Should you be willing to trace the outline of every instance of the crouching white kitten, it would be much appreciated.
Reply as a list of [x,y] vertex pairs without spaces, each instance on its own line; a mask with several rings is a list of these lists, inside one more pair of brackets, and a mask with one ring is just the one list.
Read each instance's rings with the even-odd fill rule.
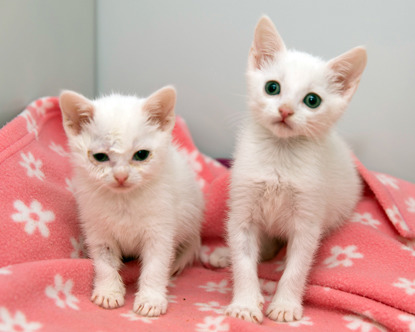
[[[258,23],[250,52],[247,74],[250,112],[250,117],[241,131],[236,148],[232,173],[229,205],[230,209],[227,226],[230,257],[233,268],[234,291],[232,303],[226,308],[226,314],[259,323],[263,320],[262,308],[263,302],[257,275],[257,263],[260,257],[272,255],[276,247],[270,244],[277,239],[287,242],[286,266],[275,295],[266,312],[269,318],[279,321],[291,321],[300,319],[303,313],[302,300],[307,277],[316,251],[323,236],[329,231],[341,225],[351,214],[360,196],[361,184],[353,163],[349,149],[332,128],[344,111],[356,89],[366,64],[366,53],[363,48],[357,47],[327,63],[308,54],[287,49],[270,19],[264,16]],[[214,258],[213,264],[225,266],[229,257],[219,250],[219,257]]]
[[62,111],[64,128],[68,137],[74,166],[74,181],[82,228],[90,256],[93,260],[95,272],[94,285],[91,301],[105,308],[115,308],[124,305],[125,287],[119,274],[123,257],[138,257],[141,261],[141,272],[133,309],[136,313],[146,316],[158,316],[166,312],[167,306],[166,289],[170,275],[181,271],[186,265],[191,264],[199,252],[200,242],[200,231],[204,205],[202,193],[184,155],[172,143],[172,131],[175,121],[174,109],[176,97],[175,88],[165,87],[144,100],[130,96],[113,95],[92,101],[75,92],[65,91],[60,95],[60,104]]

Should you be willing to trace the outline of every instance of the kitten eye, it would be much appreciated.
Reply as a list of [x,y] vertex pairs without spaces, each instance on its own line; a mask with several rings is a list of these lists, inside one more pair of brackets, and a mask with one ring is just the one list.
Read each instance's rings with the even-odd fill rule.
[[150,153],[148,150],[138,150],[133,156],[133,160],[139,161],[143,161],[147,159]]
[[109,161],[109,158],[107,154],[103,153],[95,153],[97,154],[93,154],[94,159],[99,162],[104,162]]
[[318,107],[321,103],[322,100],[321,97],[314,93],[310,93],[306,95],[303,101],[308,107],[313,109]]
[[280,85],[278,82],[274,81],[268,81],[265,85],[265,90],[267,94],[272,95],[277,95],[279,94],[281,89],[280,90]]

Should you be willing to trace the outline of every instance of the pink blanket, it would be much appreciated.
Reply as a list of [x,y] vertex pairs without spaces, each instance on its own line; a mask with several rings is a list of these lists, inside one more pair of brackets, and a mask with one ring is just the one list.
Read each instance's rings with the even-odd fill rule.
[[[189,161],[197,172],[207,200],[206,218],[203,229],[203,248],[202,261],[171,280],[169,287],[169,307],[166,315],[156,318],[139,317],[131,312],[139,269],[137,263],[129,262],[124,268],[122,274],[127,287],[126,304],[121,308],[110,310],[100,308],[90,302],[93,267],[85,252],[77,221],[76,207],[70,177],[71,167],[66,146],[66,138],[61,125],[61,115],[56,98],[44,98],[34,102],[19,116],[0,130],[0,228],[0,331],[136,331],[140,330],[163,331],[232,331],[275,330],[288,331],[300,328],[305,330],[366,331],[415,331],[415,185],[383,174],[368,171],[356,160],[357,166],[366,184],[365,193],[349,223],[323,241],[311,273],[305,299],[304,317],[301,321],[290,323],[277,323],[266,318],[261,326],[224,316],[221,311],[231,300],[231,274],[229,269],[215,270],[208,265],[209,255],[219,245],[223,245],[224,222],[227,193],[228,170],[196,149],[184,121],[178,118],[174,136],[187,152]],[[259,266],[259,274],[267,306],[275,289],[284,265],[284,249],[276,258]]]

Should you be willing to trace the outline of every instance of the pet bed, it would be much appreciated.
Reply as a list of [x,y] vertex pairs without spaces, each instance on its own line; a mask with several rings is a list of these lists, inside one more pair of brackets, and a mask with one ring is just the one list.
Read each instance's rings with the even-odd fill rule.
[[[315,331],[331,330],[340,331],[415,331],[415,185],[388,175],[369,171],[356,159],[356,164],[365,184],[364,195],[348,223],[323,241],[315,260],[304,299],[304,316],[302,320],[290,323],[278,323],[265,318],[263,324],[259,325],[224,316],[223,309],[232,299],[231,269],[214,269],[209,264],[209,256],[223,241],[229,170],[216,161],[198,152],[184,121],[178,117],[174,131],[175,139],[187,153],[189,161],[197,173],[207,201],[205,220],[202,233],[203,243],[201,261],[171,280],[168,289],[169,306],[166,314],[156,318],[141,317],[133,313],[132,309],[139,267],[135,261],[126,263],[122,271],[122,276],[127,287],[126,301],[123,307],[111,310],[100,308],[90,301],[93,273],[92,262],[86,256],[78,224],[76,208],[70,176],[71,168],[57,97],[37,99],[16,118],[0,130],[0,331],[239,331],[294,331],[300,329]],[[258,269],[262,290],[266,300],[265,307],[269,304],[284,267],[284,249],[273,260],[260,264]]]

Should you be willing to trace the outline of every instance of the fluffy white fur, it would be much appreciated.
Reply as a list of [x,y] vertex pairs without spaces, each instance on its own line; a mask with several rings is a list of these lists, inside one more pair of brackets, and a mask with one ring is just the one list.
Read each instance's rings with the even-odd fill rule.
[[[360,197],[361,184],[353,163],[349,149],[342,139],[331,128],[344,111],[357,86],[366,63],[366,51],[362,48],[356,48],[328,62],[323,61],[308,54],[287,49],[270,19],[264,16],[257,25],[253,44],[250,53],[247,73],[250,113],[249,119],[241,130],[237,143],[232,171],[229,205],[230,209],[227,226],[230,258],[233,268],[234,291],[233,300],[226,310],[227,315],[259,323],[263,320],[262,307],[264,302],[260,290],[257,274],[257,263],[260,258],[269,257],[276,252],[272,239],[279,239],[287,243],[286,266],[275,295],[266,312],[269,318],[278,321],[291,321],[300,319],[303,313],[302,300],[308,274],[321,239],[327,232],[339,226],[349,217]],[[311,92],[321,96],[322,102],[316,109],[309,108],[302,100]],[[266,83],[271,80],[280,83],[281,91],[278,95],[268,95],[265,90]],[[214,265],[225,266],[229,260],[222,250],[210,260]]]
[[[105,308],[115,308],[124,305],[125,287],[118,272],[122,265],[122,256],[139,257],[142,267],[133,309],[136,313],[146,316],[157,316],[166,312],[167,306],[166,289],[170,275],[181,271],[186,265],[191,264],[199,252],[200,242],[200,231],[204,205],[203,196],[185,156],[172,143],[172,131],[174,124],[174,109],[176,94],[172,87],[165,87],[144,100],[130,96],[113,95],[92,101],[74,92],[64,91],[60,97],[64,128],[68,136],[74,167],[74,181],[82,228],[90,256],[93,260],[95,271],[94,285],[91,301]],[[134,160],[133,155],[139,150],[146,150],[150,152],[146,160]],[[101,163],[93,158],[96,153],[105,153],[110,160]]]

